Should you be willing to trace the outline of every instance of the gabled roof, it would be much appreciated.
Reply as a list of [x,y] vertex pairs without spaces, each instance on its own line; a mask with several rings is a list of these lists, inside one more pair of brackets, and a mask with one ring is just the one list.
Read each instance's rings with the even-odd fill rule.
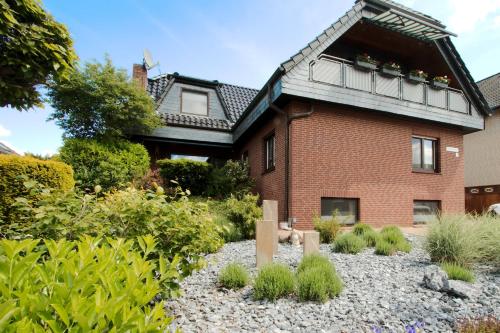
[[173,124],[204,128],[222,130],[230,130],[235,122],[240,118],[243,112],[258,93],[258,90],[254,89],[225,83],[221,83],[216,80],[207,80],[181,75],[177,73],[167,74],[148,79],[147,91],[154,99],[158,106],[174,82],[182,82],[194,85],[213,88],[218,95],[228,120],[191,115],[175,114],[167,113],[161,115],[167,124]]
[[500,73],[498,73],[477,82],[477,84],[482,93],[489,105],[492,110],[500,108]]

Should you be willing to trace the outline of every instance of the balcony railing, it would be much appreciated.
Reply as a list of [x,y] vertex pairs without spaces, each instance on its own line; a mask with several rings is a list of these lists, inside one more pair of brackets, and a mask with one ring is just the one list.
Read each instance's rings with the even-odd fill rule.
[[374,94],[428,106],[466,114],[470,114],[470,103],[461,90],[450,88],[439,89],[434,87],[427,82],[416,82],[408,80],[402,75],[391,77],[385,75],[376,70],[366,70],[355,67],[351,61],[327,55],[323,55],[310,64],[310,80],[318,82],[351,89],[363,91]]

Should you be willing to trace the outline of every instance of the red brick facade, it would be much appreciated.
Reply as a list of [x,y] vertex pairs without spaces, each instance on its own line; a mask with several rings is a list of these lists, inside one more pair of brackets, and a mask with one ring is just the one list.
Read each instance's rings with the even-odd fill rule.
[[[320,197],[359,198],[359,220],[374,225],[385,225],[390,224],[411,225],[413,221],[413,200],[440,200],[443,213],[464,212],[463,134],[459,128],[446,127],[421,121],[391,117],[375,111],[362,111],[340,106],[319,103],[314,105],[314,112],[310,116],[294,120],[290,126],[289,216],[297,218],[297,229],[312,229],[312,218],[320,214]],[[256,189],[264,199],[274,199],[279,201],[279,218],[284,221],[285,185],[284,161],[285,151],[285,125],[284,116],[276,116],[258,129],[244,145],[240,152],[248,151],[252,175],[257,181]],[[412,171],[412,135],[419,135],[438,139],[438,156],[439,174],[416,173]],[[274,129],[276,136],[276,167],[274,171],[263,173],[264,137]],[[310,111],[310,103],[291,102],[283,109],[292,114]],[[446,151],[446,147],[457,147],[460,152],[458,158],[455,153]]]

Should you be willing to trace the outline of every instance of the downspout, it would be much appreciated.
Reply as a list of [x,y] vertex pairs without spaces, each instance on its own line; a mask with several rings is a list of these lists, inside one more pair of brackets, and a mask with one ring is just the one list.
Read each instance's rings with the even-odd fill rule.
[[284,115],[286,123],[285,130],[285,217],[287,222],[289,218],[289,177],[290,179],[289,170],[289,161],[290,139],[290,135],[289,126],[293,120],[310,116],[314,111],[314,106],[311,102],[310,111],[291,115],[287,112],[275,105],[272,100],[271,95],[272,90],[270,83],[267,86],[267,92],[268,102],[269,108],[275,111],[280,114]]

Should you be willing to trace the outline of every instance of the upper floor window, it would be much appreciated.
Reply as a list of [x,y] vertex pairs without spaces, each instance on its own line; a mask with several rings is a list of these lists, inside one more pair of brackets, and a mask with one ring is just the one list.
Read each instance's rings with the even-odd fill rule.
[[188,90],[182,90],[181,97],[181,112],[186,113],[205,116],[208,116],[208,94],[204,92]]
[[437,139],[422,137],[412,136],[412,166],[414,171],[434,172],[438,172],[437,159],[437,147],[438,149]]
[[274,169],[275,165],[275,134],[273,133],[265,138],[264,142],[265,156],[265,171]]

